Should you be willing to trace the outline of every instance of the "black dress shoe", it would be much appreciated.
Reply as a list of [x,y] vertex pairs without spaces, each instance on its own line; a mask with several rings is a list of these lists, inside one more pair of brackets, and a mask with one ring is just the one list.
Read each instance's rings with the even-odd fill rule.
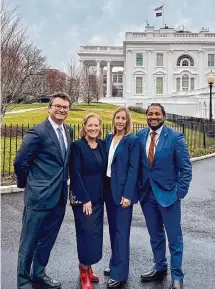
[[33,281],[32,280],[32,285],[33,289],[61,289],[61,283],[57,282],[59,281],[54,280],[48,276],[46,274],[43,278],[39,278]]
[[167,270],[158,271],[154,268],[153,267],[150,271],[145,273],[141,275],[141,278],[142,282],[158,281],[162,281],[167,274]]
[[110,279],[109,280],[107,284],[107,288],[116,288],[120,287],[120,286],[125,284],[127,282],[125,281],[118,281]]
[[183,284],[183,280],[172,280],[171,284],[170,285],[169,289],[183,289],[184,288]]
[[107,267],[104,271],[104,275],[109,276],[110,274],[110,269],[108,268]]

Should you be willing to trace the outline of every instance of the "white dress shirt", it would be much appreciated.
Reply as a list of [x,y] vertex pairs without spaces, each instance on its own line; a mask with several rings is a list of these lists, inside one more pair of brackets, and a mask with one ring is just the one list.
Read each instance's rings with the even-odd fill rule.
[[108,162],[107,171],[106,175],[109,177],[111,177],[111,167],[115,151],[118,145],[118,142],[115,146],[114,148],[114,137],[113,137],[110,147],[108,157]]
[[68,143],[65,130],[63,124],[61,125],[59,125],[52,120],[50,116],[49,115],[48,119],[52,126],[57,136],[57,137],[59,141],[59,134],[57,130],[60,126],[62,128],[62,132],[64,140],[64,142],[67,150],[68,146]]
[[[146,154],[148,158],[149,149],[151,141],[151,133],[154,132],[151,128],[150,127],[150,131],[149,131],[146,143]],[[155,139],[154,154],[159,141],[160,135],[162,131],[163,126],[160,127],[160,128],[155,131],[156,133]]]

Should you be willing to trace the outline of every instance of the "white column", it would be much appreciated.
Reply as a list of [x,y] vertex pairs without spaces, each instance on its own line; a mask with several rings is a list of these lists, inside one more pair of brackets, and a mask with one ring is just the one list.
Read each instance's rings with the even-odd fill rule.
[[[195,89],[199,89],[204,87],[204,70],[205,72],[204,65],[204,51],[200,50],[198,52],[198,87],[195,87]],[[196,66],[196,64],[194,61],[194,65]]]
[[173,76],[173,64],[175,67],[176,63],[173,60],[173,50],[169,50],[168,52],[167,50],[167,62],[165,66],[167,67],[167,82],[166,91],[168,95],[172,95],[172,92],[176,90],[175,85],[176,85],[175,80]]
[[132,71],[133,67],[132,62],[132,51],[130,50],[127,51],[126,68],[126,92],[128,93],[132,93]]
[[100,67],[100,73],[101,87],[101,97],[104,97],[103,86],[103,67]]
[[154,80],[152,68],[153,68],[152,63],[152,50],[147,50],[147,91],[146,91],[148,96],[152,97],[153,95],[154,97],[154,90],[155,92],[154,87],[155,83]]
[[111,78],[111,68],[110,61],[107,61],[107,86],[106,97],[111,97],[111,81],[112,83]]
[[80,62],[80,69],[81,73],[80,76],[79,91],[79,98],[82,99],[84,98],[86,90],[85,91],[86,86],[86,82],[87,68],[86,64],[82,59]]
[[110,94],[112,98],[112,88],[113,78],[112,80],[113,77],[112,72],[112,68],[114,67],[110,66]]
[[100,70],[100,61],[97,61],[97,70],[96,73],[98,79],[100,76],[101,71]]
[[126,95],[125,91],[126,93],[126,61],[124,61],[124,65],[123,76],[123,81],[122,79],[123,83],[123,93],[122,97],[125,98],[125,93]]

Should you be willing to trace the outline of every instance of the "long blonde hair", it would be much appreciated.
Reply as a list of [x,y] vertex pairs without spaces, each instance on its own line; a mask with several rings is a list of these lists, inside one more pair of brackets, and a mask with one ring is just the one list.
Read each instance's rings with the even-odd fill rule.
[[84,118],[82,122],[82,126],[79,132],[79,137],[81,138],[86,136],[86,132],[85,132],[84,128],[90,118],[94,117],[98,119],[99,121],[100,127],[100,131],[98,137],[99,138],[101,137],[102,133],[102,128],[101,130],[102,122],[101,118],[98,114],[94,113],[91,113],[87,114]]
[[117,113],[122,112],[120,111],[124,111],[126,115],[126,122],[125,135],[129,135],[132,131],[132,126],[133,128],[131,116],[129,109],[126,107],[120,107],[116,109],[113,114],[112,119],[112,130],[111,130],[114,135],[116,132],[115,124],[114,121]]

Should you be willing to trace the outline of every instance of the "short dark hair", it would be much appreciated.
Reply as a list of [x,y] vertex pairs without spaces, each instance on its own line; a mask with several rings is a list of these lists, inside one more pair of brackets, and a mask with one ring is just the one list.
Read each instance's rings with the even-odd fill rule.
[[159,103],[153,103],[149,105],[146,111],[146,116],[148,113],[148,111],[151,106],[157,106],[161,108],[162,113],[164,117],[166,117],[166,113],[164,107]]
[[54,99],[59,98],[63,99],[64,100],[69,102],[69,107],[71,107],[71,101],[69,97],[66,93],[55,93],[57,94],[53,94],[50,99],[48,107],[50,108],[52,105]]

